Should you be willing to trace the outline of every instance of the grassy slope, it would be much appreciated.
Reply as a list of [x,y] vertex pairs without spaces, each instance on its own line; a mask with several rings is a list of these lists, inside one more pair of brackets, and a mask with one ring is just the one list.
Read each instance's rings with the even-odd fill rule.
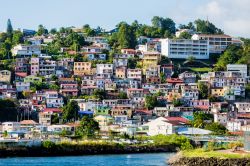
[[186,157],[200,157],[211,158],[211,157],[224,159],[235,158],[250,158],[250,154],[238,154],[228,153],[217,151],[205,151],[202,149],[197,149],[193,150],[183,151],[183,156]]

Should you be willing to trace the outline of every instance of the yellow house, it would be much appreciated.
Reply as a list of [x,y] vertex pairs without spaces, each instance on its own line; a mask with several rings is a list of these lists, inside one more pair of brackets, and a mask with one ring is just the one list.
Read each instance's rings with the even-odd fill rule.
[[126,116],[131,117],[132,115],[132,110],[131,106],[123,105],[118,105],[120,106],[116,106],[111,109],[111,116],[114,116],[112,117],[122,115],[128,115]]
[[122,79],[126,78],[126,71],[127,71],[126,67],[119,67],[115,69],[115,74],[116,78],[118,78]]
[[225,90],[226,89],[220,88],[212,88],[211,91],[211,95],[214,96],[218,96],[216,97],[223,96],[224,96]]
[[142,61],[143,72],[144,74],[146,73],[146,69],[149,69],[147,68],[152,67],[157,66],[160,61],[161,57],[160,53],[156,52],[146,52],[142,55],[144,55]]
[[113,122],[113,118],[109,115],[99,115],[93,118],[98,122],[98,123],[100,127],[105,126],[111,125]]
[[74,62],[74,75],[86,75],[93,74],[92,71],[91,66],[91,62]]
[[5,70],[1,70],[0,73],[0,82],[3,82],[10,83],[11,79],[11,71]]

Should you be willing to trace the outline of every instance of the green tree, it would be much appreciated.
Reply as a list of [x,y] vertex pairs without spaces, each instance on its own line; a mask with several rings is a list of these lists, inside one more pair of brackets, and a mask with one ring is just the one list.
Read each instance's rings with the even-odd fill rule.
[[178,107],[183,105],[182,101],[179,99],[174,99],[172,103],[173,103],[174,107]]
[[127,98],[127,93],[123,92],[120,92],[118,96],[119,99],[127,99],[128,97]]
[[158,28],[160,28],[164,33],[162,34],[166,33],[164,32],[167,31],[171,34],[174,34],[176,30],[175,26],[175,22],[172,19],[168,18],[163,18],[158,16],[154,16],[151,21],[153,26],[153,27]]
[[90,118],[86,116],[84,116],[81,121],[80,124],[80,125],[77,129],[76,131],[77,135],[90,137],[94,137],[96,132],[98,132],[100,130],[98,122],[97,122],[92,118]]
[[185,31],[181,33],[178,38],[181,39],[191,39],[192,35],[189,33]]
[[223,34],[223,31],[215,26],[214,24],[208,21],[203,20],[199,19],[198,20],[194,20],[196,21],[194,22],[196,26],[196,31],[201,33],[210,34]]
[[213,120],[213,115],[204,113],[202,112],[195,112],[194,114],[194,118],[191,122],[191,124],[193,127],[204,128],[206,124],[205,120]]
[[209,89],[207,85],[201,82],[199,82],[198,85],[199,93],[199,97],[202,99],[207,99],[208,97]]
[[229,46],[228,47],[220,57],[217,62],[215,66],[215,70],[226,70],[226,65],[229,64],[233,64],[237,63],[244,54],[243,52],[243,48],[240,46],[238,46],[233,44]]
[[83,26],[83,31],[86,35],[87,36],[95,36],[96,35],[96,31],[93,29],[87,24]]
[[6,99],[0,99],[0,122],[12,121],[16,121],[17,119],[18,113],[17,106],[12,100]]
[[128,68],[131,69],[135,69],[137,64],[138,60],[137,58],[129,58],[128,61]]
[[69,102],[68,102],[66,106],[63,107],[63,120],[66,121],[76,121],[78,118],[79,117],[78,112],[80,109],[77,102],[75,101],[71,101]]
[[7,22],[7,27],[6,31],[8,36],[11,37],[13,32],[13,28],[11,22],[11,21],[9,18]]
[[93,95],[97,98],[101,100],[105,99],[106,98],[106,94],[105,90],[97,89],[95,91],[94,89]]
[[195,27],[193,23],[191,22],[190,21],[187,25],[181,24],[179,25],[179,29],[188,29],[195,30]]
[[121,24],[120,22],[119,28],[118,35],[118,39],[119,47],[122,48],[135,48],[136,44],[136,38],[134,30],[131,27],[131,26],[126,23],[122,22]]
[[23,33],[20,31],[15,31],[13,32],[12,43],[14,45],[16,45],[24,42],[23,37]]
[[57,33],[57,29],[56,28],[52,28],[50,31],[51,34],[56,34]]
[[161,83],[166,83],[166,77],[164,73],[162,71],[160,74],[160,79]]
[[209,130],[213,132],[213,134],[218,135],[222,135],[226,134],[227,130],[226,127],[221,124],[217,123],[209,123],[211,124],[207,124],[205,127],[206,130]]
[[44,26],[40,24],[38,27],[37,34],[39,36],[43,35],[48,34],[48,31]]
[[146,96],[145,100],[145,104],[146,108],[150,110],[157,106],[158,102],[157,100],[157,96],[153,95],[149,95],[147,96]]
[[188,56],[187,61],[187,63],[194,63],[195,59],[195,57],[193,56]]

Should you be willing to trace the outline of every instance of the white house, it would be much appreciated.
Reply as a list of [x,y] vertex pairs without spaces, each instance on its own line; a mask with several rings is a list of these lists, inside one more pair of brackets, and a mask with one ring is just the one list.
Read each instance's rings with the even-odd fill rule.
[[14,57],[15,56],[30,56],[34,54],[38,55],[41,54],[41,50],[40,46],[36,45],[22,45],[20,44],[16,46],[11,50]]
[[113,64],[97,64],[96,67],[96,74],[100,74],[100,75],[104,74],[113,75]]
[[166,38],[168,39],[161,39],[161,54],[170,58],[185,59],[186,59],[191,56],[196,58],[197,59],[209,59],[209,46],[208,41],[204,40],[199,40],[181,39],[170,39]]
[[228,64],[227,67],[227,71],[236,71],[246,73],[248,72],[248,69],[246,64]]
[[241,129],[241,122],[239,121],[227,121],[226,128],[230,131],[234,132],[235,131],[240,131]]
[[174,125],[172,123],[168,122],[167,123],[167,119],[163,117],[160,117],[147,123],[143,125],[142,124],[142,128],[146,129],[147,130],[147,134],[151,136],[162,134],[165,135],[173,134],[175,133],[174,129]]
[[20,131],[20,123],[18,122],[6,122],[2,123],[2,131],[4,131],[11,132]]
[[58,108],[63,106],[64,102],[63,103],[63,99],[61,96],[60,98],[57,91],[46,91],[45,94],[46,98],[46,102],[47,108]]

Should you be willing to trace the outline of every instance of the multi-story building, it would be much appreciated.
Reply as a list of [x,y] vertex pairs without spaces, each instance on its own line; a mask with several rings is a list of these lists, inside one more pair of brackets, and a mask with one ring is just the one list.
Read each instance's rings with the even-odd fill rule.
[[40,59],[39,64],[39,75],[44,76],[48,75],[52,75],[55,74],[56,64],[56,62],[52,60],[46,59]]
[[1,70],[0,73],[0,82],[10,83],[11,81],[11,71],[5,70]]
[[179,73],[179,78],[183,80],[184,82],[184,83],[188,84],[191,83],[195,83],[196,81],[196,74],[191,72],[186,72],[188,71],[184,72],[180,74]]
[[91,66],[91,62],[74,62],[74,75],[86,75],[93,74],[92,71]]
[[142,78],[142,70],[140,69],[127,69],[127,78],[130,79],[140,80],[141,82]]
[[78,94],[78,85],[75,81],[75,83],[64,83],[60,84],[60,93],[65,96],[77,96]]
[[39,58],[34,58],[32,57],[30,62],[31,64],[31,75],[38,75],[39,73]]
[[143,54],[142,63],[143,71],[144,75],[146,73],[146,69],[148,69],[150,67],[157,66],[160,61],[161,57],[160,53],[158,52],[144,52]]
[[39,115],[39,124],[47,126],[51,125],[51,121],[52,113],[48,112],[40,112]]
[[30,89],[30,82],[16,82],[16,88],[17,92],[29,91]]
[[61,97],[59,97],[59,95],[57,91],[51,90],[49,91],[45,91],[44,97],[45,95],[46,104],[47,108],[59,108],[63,106],[64,102],[63,103],[63,98]]
[[10,51],[12,51],[12,55],[15,56],[19,56],[23,57],[27,56],[31,56],[35,54],[35,55],[39,55],[41,54],[41,50],[40,46],[36,45],[22,45],[20,44],[16,46]]
[[210,54],[213,53],[219,54],[223,52],[227,47],[228,45],[232,44],[232,37],[228,35],[220,34],[194,34],[192,37],[193,40],[208,41],[209,47],[209,52]]
[[126,54],[116,54],[113,59],[114,68],[115,67],[127,67],[128,63],[128,59],[130,56]]
[[111,78],[113,75],[113,64],[97,64],[96,67],[96,74],[99,76],[101,76],[101,78]]
[[127,74],[127,68],[125,67],[119,67],[115,69],[115,77],[121,79],[122,79],[126,78]]
[[161,54],[170,58],[185,59],[186,59],[191,56],[197,59],[209,59],[209,45],[207,40],[200,40],[182,39],[162,39],[161,42]]
[[235,107],[237,112],[240,113],[250,113],[250,102],[235,102]]
[[230,71],[227,72],[221,71],[217,72],[209,72],[206,74],[201,75],[201,79],[203,80],[207,80],[212,88],[222,88],[225,86],[246,86],[247,80],[248,78],[246,73],[239,72],[235,71],[234,72]]
[[16,58],[16,61],[15,72],[22,72],[29,73],[30,71],[30,69],[29,58]]

